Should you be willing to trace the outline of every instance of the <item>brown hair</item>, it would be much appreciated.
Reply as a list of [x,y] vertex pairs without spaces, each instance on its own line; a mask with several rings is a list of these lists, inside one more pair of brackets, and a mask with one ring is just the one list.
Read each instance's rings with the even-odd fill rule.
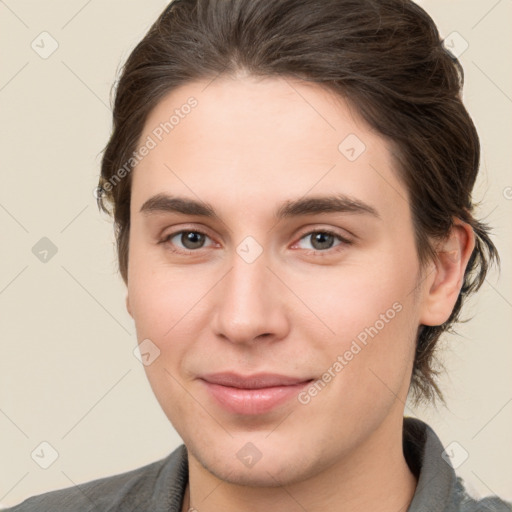
[[498,253],[489,236],[487,226],[474,218],[471,194],[479,168],[480,147],[476,129],[460,98],[464,75],[459,61],[445,50],[434,22],[424,10],[410,0],[173,0],[133,51],[124,66],[117,87],[113,112],[113,132],[104,152],[97,198],[99,207],[114,216],[120,272],[126,284],[130,222],[131,166],[122,180],[112,181],[133,155],[149,113],[171,90],[190,82],[245,70],[254,76],[293,77],[320,84],[348,99],[369,124],[394,144],[399,175],[407,187],[414,221],[418,256],[422,264],[435,257],[432,241],[446,237],[456,217],[471,225],[476,235],[476,245],[467,267],[461,291],[448,321],[438,326],[422,326],[419,331],[411,387],[416,400],[443,398],[435,380],[438,371],[435,367],[434,349],[441,334],[457,322],[465,298],[480,287],[493,260],[499,263]]

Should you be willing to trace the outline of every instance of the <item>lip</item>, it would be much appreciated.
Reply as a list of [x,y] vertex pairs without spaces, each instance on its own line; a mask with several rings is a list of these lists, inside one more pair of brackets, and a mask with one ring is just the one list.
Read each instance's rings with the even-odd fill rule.
[[295,397],[306,386],[313,380],[269,373],[262,373],[245,376],[231,372],[204,375],[200,377],[210,395],[214,398],[217,403],[229,412],[244,415],[254,415],[267,413]]

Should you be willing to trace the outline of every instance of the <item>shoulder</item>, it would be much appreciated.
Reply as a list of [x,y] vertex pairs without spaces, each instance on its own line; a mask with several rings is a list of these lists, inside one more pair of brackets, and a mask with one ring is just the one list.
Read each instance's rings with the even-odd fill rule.
[[28,498],[18,505],[5,510],[4,512],[56,512],[63,511],[70,512],[77,511],[84,512],[103,511],[116,512],[145,509],[149,505],[153,505],[152,509],[157,510],[165,501],[163,510],[169,510],[169,501],[176,500],[180,503],[188,475],[186,448],[182,445],[165,458],[130,471],[38,495]]
[[476,500],[469,497],[463,489],[462,481],[461,484],[462,495],[459,508],[460,512],[512,512],[512,504],[504,501],[498,497],[494,496]]
[[447,512],[512,512],[512,505],[495,496],[478,499],[471,498],[467,492],[461,478],[457,476],[453,467],[451,458],[453,454],[443,446],[440,440],[433,430],[425,423],[415,418],[405,417],[404,422],[403,440],[404,455],[408,464],[418,481],[417,488],[410,506],[408,512],[438,511]]

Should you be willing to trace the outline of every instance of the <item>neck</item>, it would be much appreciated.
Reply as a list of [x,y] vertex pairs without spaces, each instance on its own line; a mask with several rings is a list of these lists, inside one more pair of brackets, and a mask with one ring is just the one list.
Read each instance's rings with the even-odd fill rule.
[[314,512],[326,510],[338,510],[342,507],[345,512],[359,512],[363,510],[378,510],[382,512],[406,511],[412,499],[417,483],[404,458],[402,444],[402,417],[399,423],[382,425],[372,436],[341,460],[310,478],[283,486],[255,487],[242,486],[221,480],[207,470],[189,453],[189,482],[184,499],[183,512],[229,512],[243,510],[250,512],[266,512],[277,508],[285,512]]

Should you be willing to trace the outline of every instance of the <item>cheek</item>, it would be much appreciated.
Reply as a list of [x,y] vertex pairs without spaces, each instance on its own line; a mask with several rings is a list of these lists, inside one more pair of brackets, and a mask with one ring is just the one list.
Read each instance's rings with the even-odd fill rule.
[[324,323],[323,331],[328,332],[328,326],[333,343],[347,342],[374,325],[380,331],[388,330],[389,325],[401,323],[399,317],[414,296],[411,292],[414,288],[416,270],[415,265],[390,258],[381,259],[370,265],[362,263],[336,269],[318,269],[310,273],[307,280],[295,280],[298,284],[294,291],[317,318],[311,326],[318,330],[318,323]]
[[134,320],[136,327],[138,340],[149,338],[157,344],[162,351],[167,350],[171,347],[175,350],[179,350],[182,334],[191,328],[201,309],[200,302],[207,290],[206,286],[202,287],[189,279],[184,279],[179,275],[166,273],[159,275],[155,273],[149,275],[144,279],[134,279],[129,283],[128,290]]
[[162,262],[162,258],[151,261],[147,251],[138,252],[135,248],[130,261],[128,287],[131,308],[139,343],[148,338],[157,348],[159,356],[151,365],[145,366],[146,373],[159,399],[161,394],[169,392],[167,399],[174,402],[179,393],[179,384],[172,377],[178,378],[180,382],[187,379],[187,360],[197,352],[197,345],[208,326],[211,313],[208,309],[209,305],[209,294],[218,280],[216,273],[207,268],[192,268],[185,266],[170,266]]
[[194,336],[194,322],[200,309],[198,301],[205,292],[199,289],[178,269],[162,269],[157,262],[151,262],[143,258],[135,251],[131,255],[128,285],[128,291],[131,308],[141,352],[143,352],[143,343],[149,343],[151,354],[158,354],[150,364],[144,365],[144,369],[155,396],[164,411],[172,422],[178,421],[187,412],[182,408],[190,402],[183,388],[182,366]]
[[[374,259],[379,263],[372,265],[354,265],[329,275],[319,272],[317,276],[308,280],[314,287],[303,282],[296,294],[301,294],[318,318],[303,323],[302,330],[317,358],[317,369],[336,375],[334,387],[345,396],[359,397],[357,401],[374,400],[377,396],[391,395],[389,389],[399,392],[404,380],[408,380],[414,354],[414,341],[419,313],[413,290],[416,283],[417,267],[413,258],[401,260],[397,257]],[[330,379],[329,375],[325,375],[326,380]]]

